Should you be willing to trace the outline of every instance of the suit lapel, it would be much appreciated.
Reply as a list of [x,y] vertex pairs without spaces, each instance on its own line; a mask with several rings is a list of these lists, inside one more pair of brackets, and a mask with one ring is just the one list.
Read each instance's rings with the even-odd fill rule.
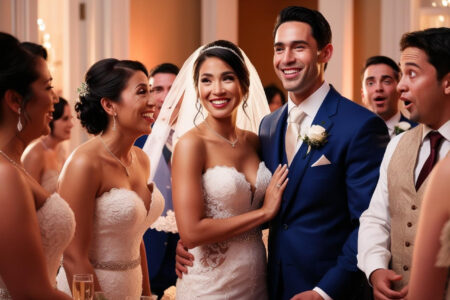
[[[313,156],[317,159],[322,151],[321,148],[317,149],[311,148],[310,152],[307,155],[308,145],[303,142],[301,146],[294,157],[289,169],[289,182],[283,194],[283,204],[281,208],[281,215],[282,217],[293,198],[297,198],[300,196],[295,195],[298,190],[304,176],[311,163],[310,162]],[[330,90],[319,109],[311,125],[319,125],[325,128],[326,131],[329,135],[333,124],[331,117],[337,113],[338,99],[339,95],[331,85]]]

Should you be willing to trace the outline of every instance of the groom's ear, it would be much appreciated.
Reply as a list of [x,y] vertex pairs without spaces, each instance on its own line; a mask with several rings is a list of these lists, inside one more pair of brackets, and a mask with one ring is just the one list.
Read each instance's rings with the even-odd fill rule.
[[325,46],[319,51],[318,60],[318,62],[325,63],[326,63],[331,59],[333,51],[333,47],[330,43]]

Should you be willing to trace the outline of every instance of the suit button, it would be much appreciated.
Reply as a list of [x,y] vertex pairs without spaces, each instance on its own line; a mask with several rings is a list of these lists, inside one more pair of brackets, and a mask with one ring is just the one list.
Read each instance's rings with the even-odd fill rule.
[[417,206],[416,205],[412,205],[411,208],[412,210],[416,210],[417,208]]
[[287,225],[289,224],[283,224],[283,229],[286,230],[287,230],[289,226]]
[[407,242],[405,242],[405,246],[408,247],[410,246],[410,244],[407,240]]
[[410,222],[408,222],[407,225],[407,227],[412,227],[412,223]]
[[404,271],[408,271],[409,270],[408,266],[404,265],[403,268]]

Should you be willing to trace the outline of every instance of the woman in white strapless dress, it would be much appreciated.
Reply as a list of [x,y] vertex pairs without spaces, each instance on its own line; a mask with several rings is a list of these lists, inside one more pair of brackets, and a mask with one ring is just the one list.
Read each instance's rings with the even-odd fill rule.
[[441,300],[445,299],[450,300],[449,283],[450,251],[450,187],[449,183],[450,173],[450,152],[446,157],[437,164],[430,175],[430,179],[425,192],[421,207],[416,239],[415,240],[408,295],[408,300],[421,300],[426,299]]
[[139,136],[150,133],[155,105],[149,94],[148,77],[147,71],[141,63],[134,61],[122,61],[114,59],[105,59],[96,63],[88,70],[85,80],[79,92],[80,96],[75,108],[81,123],[89,133],[99,135],[80,146],[70,155],[61,173],[59,191],[73,209],[77,223],[76,233],[72,242],[64,253],[63,270],[58,277],[58,288],[70,293],[71,282],[74,274],[90,273],[94,275],[95,291],[103,291],[109,300],[122,300],[129,296],[133,299],[138,299],[142,295],[151,295],[150,289],[145,250],[142,240],[143,235],[153,221],[161,214],[164,204],[161,194],[153,188],[153,184],[147,185],[150,167],[147,155],[139,148],[132,145]]
[[208,114],[205,120],[180,138],[175,148],[173,159],[173,198],[177,225],[183,245],[187,247],[194,258],[193,264],[177,283],[176,287],[177,299],[267,299],[266,274],[266,256],[261,233],[260,226],[274,217],[280,207],[281,197],[287,182],[287,166],[279,167],[271,179],[271,174],[259,157],[259,139],[255,133],[237,128],[236,123],[238,107],[242,104],[245,110],[246,101],[256,101],[249,94],[249,74],[240,49],[229,41],[217,41],[205,46],[200,52],[194,64],[194,83],[201,102]]
[[72,119],[72,113],[67,101],[63,98],[59,96],[59,102],[54,105],[53,119],[50,123],[51,130],[49,134],[34,141],[25,149],[21,159],[26,170],[50,193],[56,193],[58,177],[64,163],[66,156],[62,147],[62,142],[66,140],[70,139],[71,131],[73,126]]
[[63,252],[74,234],[75,223],[73,213],[65,201],[57,194],[49,195],[24,168],[20,161],[24,149],[33,140],[42,135],[46,135],[50,132],[49,123],[56,97],[51,86],[51,77],[44,59],[30,54],[19,47],[19,42],[9,34],[0,33],[0,66],[0,93],[0,144],[0,221],[0,299],[47,299],[70,300],[68,296],[56,290],[56,275]]

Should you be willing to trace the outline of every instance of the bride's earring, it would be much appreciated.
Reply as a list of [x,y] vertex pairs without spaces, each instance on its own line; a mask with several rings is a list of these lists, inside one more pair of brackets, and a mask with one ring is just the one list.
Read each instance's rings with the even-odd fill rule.
[[115,113],[114,112],[113,119],[113,125],[112,130],[115,131],[116,131],[116,118],[117,114]]
[[21,132],[23,128],[23,126],[21,122],[21,109],[19,106],[18,111],[18,119],[17,128],[18,132]]

